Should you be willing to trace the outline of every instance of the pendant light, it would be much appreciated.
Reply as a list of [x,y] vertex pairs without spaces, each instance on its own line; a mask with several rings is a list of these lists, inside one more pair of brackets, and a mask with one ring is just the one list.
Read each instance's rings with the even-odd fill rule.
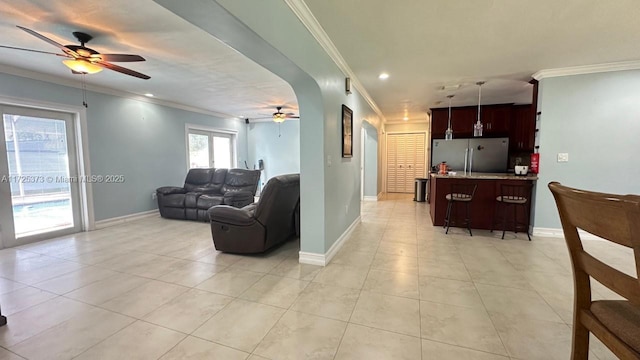
[[475,84],[479,86],[478,104],[477,121],[474,127],[474,137],[481,137],[483,133],[483,125],[481,121],[481,89],[482,85],[486,82],[482,81],[480,81]]
[[451,105],[452,99],[455,95],[448,95],[447,97],[449,100],[448,120],[448,127],[446,131],[445,132],[445,141],[448,141],[453,139],[453,132],[451,124]]

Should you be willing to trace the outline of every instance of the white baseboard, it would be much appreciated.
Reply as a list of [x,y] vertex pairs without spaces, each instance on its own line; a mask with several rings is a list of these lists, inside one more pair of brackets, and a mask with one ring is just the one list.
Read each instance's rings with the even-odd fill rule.
[[361,218],[359,215],[354,221],[343,233],[334,243],[327,252],[323,254],[305,252],[299,251],[299,262],[305,264],[324,266],[326,266],[337,253],[341,248],[349,237],[357,225],[361,222]]
[[532,235],[534,236],[547,237],[560,238],[564,238],[564,234],[562,229],[550,228],[533,227]]
[[299,263],[313,265],[321,266],[325,266],[326,264],[325,259],[325,255],[321,254],[305,252],[300,251],[299,254]]
[[155,216],[159,214],[159,210],[156,209],[122,216],[98,221],[95,222],[95,229],[101,229],[112,226],[144,218]]
[[[541,237],[564,238],[564,231],[560,228],[548,228],[534,227],[533,230],[532,235]],[[579,229],[578,232],[582,240],[605,240],[601,238],[589,233]]]
[[364,196],[363,200],[366,201],[378,201],[378,196]]

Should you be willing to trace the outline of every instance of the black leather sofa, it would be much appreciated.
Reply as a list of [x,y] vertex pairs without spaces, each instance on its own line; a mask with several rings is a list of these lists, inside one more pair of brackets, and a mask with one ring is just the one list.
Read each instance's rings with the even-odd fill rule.
[[186,177],[184,187],[161,187],[156,190],[158,205],[161,216],[166,218],[209,221],[207,210],[213,206],[224,204],[236,207],[242,207],[253,203],[260,176],[260,170],[230,169],[201,168],[203,169],[190,169]]
[[261,253],[296,236],[296,224],[297,212],[299,208],[300,190],[299,174],[288,174],[274,177],[270,179],[262,192],[258,202],[244,207],[240,209],[229,206],[215,206],[208,210],[211,221],[211,228],[213,240],[216,249],[223,252],[240,253]]

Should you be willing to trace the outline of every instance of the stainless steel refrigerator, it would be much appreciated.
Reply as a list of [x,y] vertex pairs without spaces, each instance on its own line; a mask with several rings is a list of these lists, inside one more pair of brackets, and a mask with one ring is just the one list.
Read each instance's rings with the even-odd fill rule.
[[446,142],[444,139],[433,139],[431,150],[431,167],[445,161],[452,171],[461,172],[478,172],[501,173],[507,172],[509,143],[509,139],[505,137],[503,138],[482,138],[454,139]]

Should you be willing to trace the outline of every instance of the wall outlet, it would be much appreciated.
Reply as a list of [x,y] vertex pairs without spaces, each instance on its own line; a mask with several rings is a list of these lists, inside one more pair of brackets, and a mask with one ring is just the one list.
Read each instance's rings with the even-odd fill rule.
[[557,162],[568,162],[569,160],[569,154],[567,153],[558,153],[557,156]]
[[327,165],[329,168],[332,164],[332,159],[331,155],[327,155]]
[[157,199],[157,195],[156,192],[152,192],[151,197],[152,200],[156,200]]

